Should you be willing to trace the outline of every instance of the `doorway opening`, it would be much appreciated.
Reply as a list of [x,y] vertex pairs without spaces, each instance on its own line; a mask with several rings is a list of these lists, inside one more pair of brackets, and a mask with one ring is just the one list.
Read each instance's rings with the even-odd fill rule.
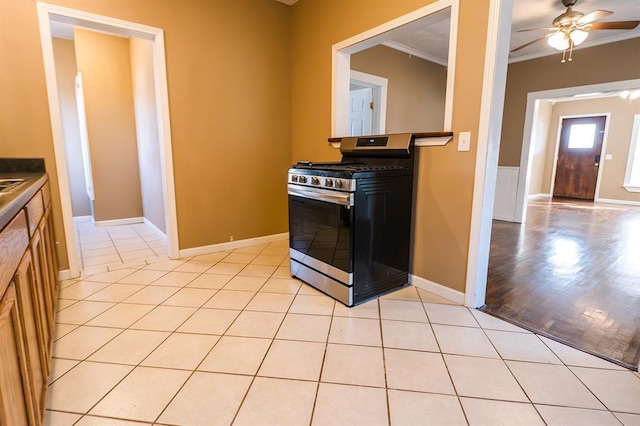
[[[427,60],[433,64],[446,68],[446,75],[443,80],[444,102],[441,102],[443,110],[439,116],[443,119],[437,126],[438,131],[451,131],[452,125],[453,103],[458,16],[458,0],[440,0],[406,15],[333,45],[332,136],[341,136],[351,134],[350,91],[352,77],[351,56],[377,46],[383,46],[408,55]],[[416,129],[395,129],[394,132],[416,131]],[[417,50],[416,46],[421,46],[422,51]],[[431,54],[423,52],[426,48]],[[379,105],[384,106],[382,100]],[[386,126],[381,132],[386,131]]]
[[155,96],[155,103],[152,114],[155,116],[161,180],[167,252],[170,258],[178,257],[178,237],[169,116],[164,39],[163,31],[157,28],[48,4],[37,3],[42,48],[57,170],[65,238],[67,243],[69,270],[61,272],[61,279],[79,276],[80,272],[68,173],[69,165],[65,156],[65,140],[63,132],[62,118],[59,105],[60,95],[56,78],[55,60],[51,25],[60,24],[121,37],[144,40],[150,43],[152,60],[153,84],[152,90]]
[[[640,79],[636,79],[589,85],[571,87],[528,93],[522,147],[517,181],[513,217],[513,221],[517,223],[526,223],[527,207],[530,196],[535,197],[546,194],[551,195],[552,193],[545,190],[540,193],[535,189],[536,183],[541,178],[536,170],[536,153],[539,149],[541,140],[546,140],[545,135],[540,135],[539,129],[545,118],[541,112],[545,104],[551,105],[555,102],[568,102],[579,99],[586,99],[586,95],[598,93],[602,96],[609,94],[640,87]],[[597,187],[595,201],[613,202],[611,199],[600,199]],[[576,115],[567,115],[567,117],[575,117]],[[599,174],[603,168],[600,167]]]
[[[640,352],[640,342],[632,330],[637,330],[639,293],[628,284],[637,280],[638,261],[629,248],[636,245],[634,233],[640,219],[639,198],[623,188],[623,177],[632,131],[629,125],[638,107],[618,95],[628,87],[637,87],[639,81],[633,80],[529,94],[522,159],[518,185],[528,184],[524,197],[526,217],[521,217],[522,223],[494,220],[488,275],[488,285],[485,311],[542,335],[632,369],[637,369]],[[561,170],[565,161],[573,169],[577,168],[573,160],[562,160],[562,149],[583,154],[591,175],[588,179]],[[588,187],[588,193],[583,195],[584,186]]]
[[367,135],[384,134],[386,130],[386,120],[388,79],[370,74],[357,71],[351,69],[351,75],[349,93],[350,111],[350,136],[360,136]]

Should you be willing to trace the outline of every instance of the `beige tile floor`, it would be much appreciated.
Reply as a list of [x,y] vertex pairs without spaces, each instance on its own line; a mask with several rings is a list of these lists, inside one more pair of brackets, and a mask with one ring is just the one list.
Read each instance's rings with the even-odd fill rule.
[[640,378],[638,374],[518,328],[477,311],[458,306],[416,287],[409,287],[350,309],[289,276],[286,240],[186,259],[145,261],[134,266],[116,262],[115,268],[61,283],[46,419],[48,425],[190,425],[289,425],[411,425],[418,424],[449,425],[640,425]]
[[110,270],[114,270],[126,266],[141,266],[151,262],[156,262],[160,260],[168,260],[167,254],[166,243],[162,236],[150,227],[142,223],[129,225],[107,226],[96,227],[89,217],[74,218],[75,229],[78,247],[78,260],[84,275],[89,275]]

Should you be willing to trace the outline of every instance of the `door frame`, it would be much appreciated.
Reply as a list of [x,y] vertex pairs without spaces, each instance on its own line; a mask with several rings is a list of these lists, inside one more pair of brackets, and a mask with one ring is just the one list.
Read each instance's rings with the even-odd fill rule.
[[373,88],[373,100],[379,107],[374,109],[372,116],[372,134],[386,134],[386,119],[387,101],[388,79],[386,78],[362,72],[351,70],[350,77],[350,83],[354,83],[366,87]]
[[640,87],[640,79],[633,79],[620,81],[589,85],[569,87],[528,93],[527,98],[520,164],[519,178],[517,186],[515,210],[514,215],[514,222],[521,223],[525,223],[526,217],[530,177],[530,171],[533,159],[533,151],[531,147],[533,143],[533,131],[536,126],[538,109],[537,108],[538,100],[551,100],[559,98],[564,98],[591,93],[618,91],[633,88]]
[[93,212],[93,202],[95,199],[93,179],[93,173],[91,161],[90,147],[88,141],[88,131],[86,119],[86,112],[84,96],[84,85],[82,77],[82,73],[78,71],[76,74],[75,85],[77,113],[79,122],[80,143],[81,147],[83,162],[84,162],[83,166],[85,181],[85,189],[89,198],[91,211]]
[[74,228],[71,199],[65,154],[65,143],[62,128],[62,122],[59,106],[59,94],[56,80],[55,63],[50,25],[52,21],[70,23],[77,26],[126,37],[139,37],[153,42],[153,66],[161,162],[167,244],[169,258],[179,258],[178,232],[171,137],[164,38],[164,34],[162,29],[82,11],[45,3],[36,2],[37,9],[47,92],[60,196],[62,214],[69,266],[69,270],[60,274],[63,278],[77,277],[80,273],[77,257],[77,244]]
[[557,133],[554,150],[554,158],[552,166],[549,195],[552,199],[554,192],[558,158],[561,135],[561,127],[564,119],[595,117],[605,117],[605,122],[602,146],[601,149],[601,158],[597,174],[595,191],[594,196],[594,202],[599,201],[599,193],[602,174],[605,162],[606,146],[610,122],[611,113],[591,113],[589,114],[565,115],[559,116],[558,123],[556,128]]

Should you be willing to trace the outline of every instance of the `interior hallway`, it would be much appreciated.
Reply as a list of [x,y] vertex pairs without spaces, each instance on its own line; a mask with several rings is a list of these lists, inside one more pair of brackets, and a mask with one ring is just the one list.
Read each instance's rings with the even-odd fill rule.
[[640,375],[532,333],[475,310],[470,310],[412,286],[350,309],[288,275],[288,240],[178,260],[145,260],[137,266],[111,265],[112,270],[61,283],[46,416],[48,425],[216,424],[385,425],[430,424],[455,425],[514,424],[515,419],[525,425],[568,424],[637,425],[640,420]]
[[139,223],[127,225],[105,226],[95,226],[91,217],[75,217],[74,223],[78,248],[77,254],[80,267],[83,271],[83,275],[88,275],[129,266],[143,266],[150,262],[156,262],[162,260],[168,260],[166,242],[163,235],[144,223]]
[[492,235],[485,311],[531,330],[552,336],[577,348],[615,360],[628,368],[637,370],[640,356],[640,207],[597,203],[565,199],[554,199],[529,202],[526,225],[494,220]]

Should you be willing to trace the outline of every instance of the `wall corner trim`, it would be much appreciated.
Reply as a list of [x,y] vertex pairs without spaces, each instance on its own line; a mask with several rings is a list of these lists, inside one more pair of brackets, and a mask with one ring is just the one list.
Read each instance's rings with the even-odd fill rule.
[[230,242],[221,243],[205,246],[196,247],[180,250],[179,255],[180,258],[184,258],[207,254],[222,251],[246,247],[254,245],[286,240],[290,237],[288,232],[286,233],[276,234],[252,238]]
[[414,286],[437,295],[460,305],[464,305],[465,299],[465,294],[463,293],[445,286],[423,278],[421,277],[410,274],[409,279],[410,284]]
[[156,232],[166,244],[167,241],[167,235],[158,228],[158,227],[145,217],[143,217],[143,223]]

